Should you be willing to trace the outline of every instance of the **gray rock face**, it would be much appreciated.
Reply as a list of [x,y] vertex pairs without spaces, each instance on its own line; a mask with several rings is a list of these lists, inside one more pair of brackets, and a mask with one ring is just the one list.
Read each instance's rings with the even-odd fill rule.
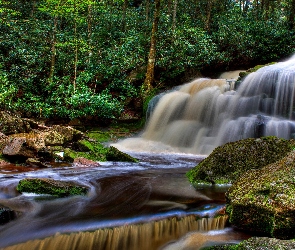
[[32,158],[36,156],[37,153],[38,152],[28,147],[26,142],[26,138],[22,137],[17,137],[12,139],[11,139],[9,143],[5,146],[2,152],[3,155],[7,157],[15,157]]

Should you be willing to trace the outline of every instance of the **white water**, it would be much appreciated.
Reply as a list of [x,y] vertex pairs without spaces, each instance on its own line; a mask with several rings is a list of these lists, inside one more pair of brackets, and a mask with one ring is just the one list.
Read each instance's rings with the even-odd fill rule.
[[227,142],[253,137],[267,136],[272,135],[287,139],[293,138],[295,133],[295,123],[293,119],[294,90],[295,82],[295,56],[287,61],[264,67],[246,77],[236,91],[231,90],[232,82],[224,79],[210,79],[200,78],[181,86],[175,90],[160,97],[151,115],[145,130],[140,138],[133,138],[120,142],[115,146],[123,150],[157,152],[179,152],[203,155],[211,153],[214,148]]

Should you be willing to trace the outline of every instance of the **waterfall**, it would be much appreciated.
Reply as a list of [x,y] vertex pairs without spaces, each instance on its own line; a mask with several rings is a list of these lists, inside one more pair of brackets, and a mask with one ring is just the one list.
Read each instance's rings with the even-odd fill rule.
[[168,241],[177,239],[184,235],[190,231],[205,231],[223,229],[227,220],[227,216],[222,216],[215,218],[204,218],[200,219],[193,215],[192,215],[181,218],[174,217],[156,221],[149,222],[144,224],[126,225],[114,228],[99,229],[92,232],[81,232],[65,234],[57,234],[53,236],[42,239],[31,240],[27,242],[4,248],[6,250],[19,250],[23,249],[46,250],[57,249],[70,250],[75,249],[92,250],[135,250],[139,249],[144,250],[157,249]]
[[[144,144],[149,145],[153,143],[157,144],[162,147],[162,151],[169,147],[168,151],[180,152],[204,155],[210,154],[214,148],[225,143],[242,139],[253,137],[269,136],[271,135],[287,139],[293,138],[295,134],[295,127],[293,107],[294,103],[295,69],[295,56],[286,61],[263,67],[257,71],[248,75],[241,83],[239,87],[236,91],[232,90],[232,81],[223,79],[211,79],[201,78],[183,85],[172,91],[161,96],[153,110],[141,139]],[[123,142],[122,146],[128,150],[135,141]],[[136,147],[140,148],[139,141],[136,141]]]

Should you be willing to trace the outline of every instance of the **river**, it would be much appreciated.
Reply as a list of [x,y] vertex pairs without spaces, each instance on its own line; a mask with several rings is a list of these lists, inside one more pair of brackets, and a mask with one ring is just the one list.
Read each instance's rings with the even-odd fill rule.
[[[52,168],[40,169],[28,169],[12,166],[0,170],[0,204],[19,212],[18,218],[5,225],[0,226],[0,249],[51,249],[56,244],[63,249],[159,249],[181,249],[180,245],[188,237],[192,237],[192,232],[199,234],[198,241],[195,246],[217,241],[236,242],[249,236],[225,227],[225,220],[211,218],[224,207],[225,201],[224,194],[229,186],[200,186],[196,188],[191,185],[184,174],[199,162],[204,157],[195,155],[181,154],[162,154],[134,153],[133,156],[139,159],[140,163],[104,162],[99,167],[77,167],[73,165],[54,164]],[[20,194],[15,190],[19,180],[27,177],[50,178],[57,180],[72,181],[88,186],[90,191],[87,196],[76,196],[64,198],[57,198],[26,193]],[[89,245],[90,238],[93,244]]]

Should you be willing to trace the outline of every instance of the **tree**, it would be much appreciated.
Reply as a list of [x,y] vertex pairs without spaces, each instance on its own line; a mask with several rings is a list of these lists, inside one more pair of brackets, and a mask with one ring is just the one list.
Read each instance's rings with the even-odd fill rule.
[[153,23],[151,35],[150,44],[150,48],[149,52],[147,68],[146,77],[143,86],[144,95],[147,95],[153,88],[152,83],[153,85],[154,79],[154,73],[156,57],[156,51],[157,35],[159,22],[160,14],[160,0],[155,0],[155,9]]

